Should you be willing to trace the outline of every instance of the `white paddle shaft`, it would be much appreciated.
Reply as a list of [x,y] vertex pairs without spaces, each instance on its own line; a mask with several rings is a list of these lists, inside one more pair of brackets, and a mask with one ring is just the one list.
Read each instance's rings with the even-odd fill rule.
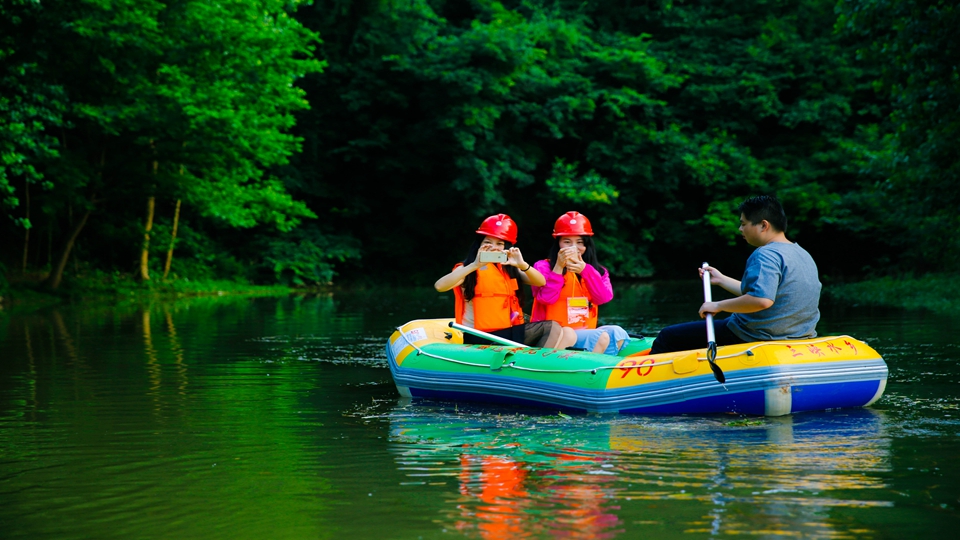
[[[704,302],[712,302],[711,286],[710,279],[710,272],[704,269],[703,278]],[[713,315],[708,313],[705,317],[706,322],[708,343],[715,343],[715,337],[713,321]],[[702,268],[706,269],[708,267],[708,263],[704,261]]]

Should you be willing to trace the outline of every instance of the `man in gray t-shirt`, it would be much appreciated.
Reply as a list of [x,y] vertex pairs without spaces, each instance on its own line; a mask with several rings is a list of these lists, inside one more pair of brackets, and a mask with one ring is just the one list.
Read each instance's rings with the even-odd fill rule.
[[[717,302],[704,302],[700,309],[700,317],[725,311],[731,313],[730,317],[715,320],[715,336],[717,345],[727,345],[752,341],[808,338],[817,336],[815,328],[820,316],[818,307],[821,288],[816,265],[809,253],[785,237],[787,219],[779,202],[774,197],[760,196],[744,201],[740,206],[740,230],[746,242],[758,248],[749,257],[742,281],[725,276],[713,267],[700,268],[700,276],[706,270],[710,272],[711,283],[719,286],[737,296]],[[661,330],[651,349],[651,354],[703,348],[706,344],[706,323],[701,321],[669,326]]]
[[774,241],[757,248],[750,256],[737,293],[774,301],[770,307],[752,313],[734,312],[728,318],[727,327],[745,342],[753,341],[810,338],[817,336],[815,328],[820,316],[818,305],[821,288],[816,265],[809,253],[795,243],[786,243]]

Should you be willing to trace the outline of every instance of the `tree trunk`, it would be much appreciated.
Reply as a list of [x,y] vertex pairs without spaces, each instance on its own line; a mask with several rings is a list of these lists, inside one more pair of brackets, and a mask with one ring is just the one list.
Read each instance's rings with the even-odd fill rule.
[[179,198],[176,203],[175,211],[170,242],[164,267],[163,280],[166,280],[169,272],[172,260],[175,240],[177,233],[178,223],[181,205],[181,201]]
[[[27,269],[30,232],[30,226],[29,223],[25,230],[22,265],[22,273],[25,274]],[[28,223],[30,218],[30,209],[31,205],[30,198],[29,181],[25,181],[25,202],[26,206],[25,217]]]
[[[140,275],[139,277],[141,281],[149,281],[149,267],[148,269],[150,234],[153,224],[155,205],[155,196],[151,195],[147,201],[147,214],[144,238],[140,260]],[[158,162],[155,158],[152,163],[152,171],[155,183],[158,169]],[[156,151],[153,138],[149,142],[151,148],[156,156]]]
[[149,275],[148,266],[150,233],[152,228],[155,206],[155,196],[150,196],[147,201],[147,216],[145,228],[144,241],[140,261],[140,279],[143,281],[149,281]]
[[72,249],[79,234],[85,225],[93,209],[92,205],[83,215],[79,222],[74,226],[70,235],[60,254],[56,268],[53,269],[50,274],[44,281],[45,286],[52,290],[56,290],[62,281],[63,273]]

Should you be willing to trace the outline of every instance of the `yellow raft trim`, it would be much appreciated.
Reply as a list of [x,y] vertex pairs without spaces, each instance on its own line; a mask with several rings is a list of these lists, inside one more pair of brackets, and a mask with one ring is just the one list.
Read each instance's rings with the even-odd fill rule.
[[[762,366],[809,364],[878,359],[880,355],[865,343],[847,335],[801,340],[785,340],[748,343],[719,347],[716,362],[725,373]],[[679,375],[688,377],[713,374],[707,365],[706,348],[693,351],[685,351],[638,357],[629,357],[622,360],[614,367],[620,371],[611,373],[606,385],[607,389],[624,388],[654,382],[677,380]],[[653,370],[664,365],[673,365],[673,370]]]

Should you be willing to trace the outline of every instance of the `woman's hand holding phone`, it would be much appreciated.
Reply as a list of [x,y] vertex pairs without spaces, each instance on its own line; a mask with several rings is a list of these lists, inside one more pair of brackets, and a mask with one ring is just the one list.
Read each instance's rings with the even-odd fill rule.
[[567,269],[577,274],[581,273],[585,266],[585,262],[583,261],[578,249],[575,247],[569,247],[562,250],[565,254],[565,265]]
[[512,247],[505,252],[507,256],[506,264],[518,267],[519,268],[526,267],[526,263],[524,263],[522,255],[518,247]]

